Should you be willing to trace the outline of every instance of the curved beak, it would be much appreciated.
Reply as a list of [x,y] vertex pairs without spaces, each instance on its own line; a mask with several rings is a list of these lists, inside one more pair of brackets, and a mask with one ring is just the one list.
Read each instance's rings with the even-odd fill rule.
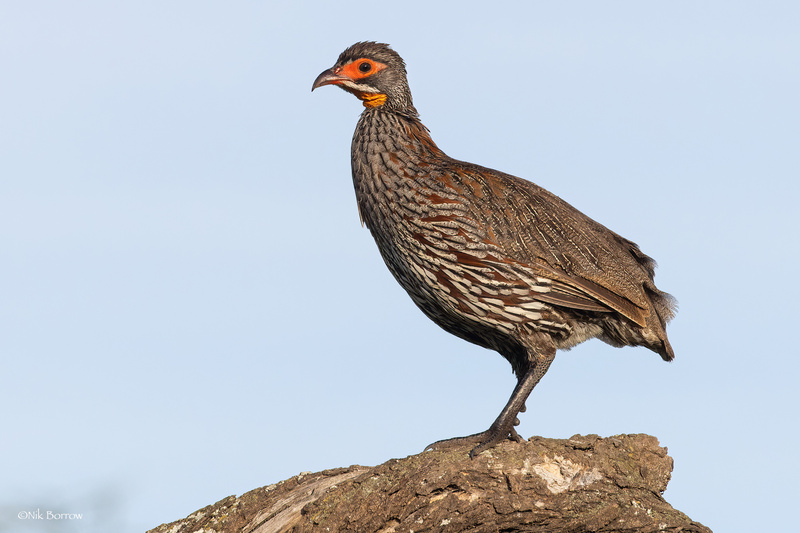
[[312,91],[317,88],[326,85],[337,84],[350,79],[348,77],[335,73],[333,68],[324,71],[316,78],[312,86]]

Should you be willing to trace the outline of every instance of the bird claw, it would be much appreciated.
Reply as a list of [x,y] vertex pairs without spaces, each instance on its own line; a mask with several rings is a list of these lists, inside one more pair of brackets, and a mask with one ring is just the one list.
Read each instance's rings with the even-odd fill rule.
[[433,443],[427,446],[424,451],[440,451],[449,450],[469,445],[475,445],[480,444],[483,433],[462,437],[458,437],[440,440]]
[[441,440],[433,443],[427,446],[424,451],[438,451],[449,450],[460,447],[473,446],[469,453],[470,458],[474,458],[480,453],[492,447],[506,439],[516,442],[524,442],[524,440],[513,427],[506,433],[490,428],[489,430],[479,433],[463,437],[459,437]]

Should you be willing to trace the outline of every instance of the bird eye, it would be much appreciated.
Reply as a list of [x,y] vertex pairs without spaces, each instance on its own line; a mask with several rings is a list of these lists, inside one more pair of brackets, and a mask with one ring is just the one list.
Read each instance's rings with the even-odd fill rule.
[[366,61],[360,63],[358,67],[358,68],[361,73],[365,73],[369,72],[372,68],[372,67],[371,63],[370,63]]

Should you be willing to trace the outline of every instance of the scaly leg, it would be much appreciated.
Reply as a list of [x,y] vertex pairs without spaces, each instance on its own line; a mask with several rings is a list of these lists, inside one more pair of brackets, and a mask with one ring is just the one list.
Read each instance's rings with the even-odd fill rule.
[[555,356],[555,349],[552,353],[539,357],[520,378],[508,402],[490,428],[483,432],[468,436],[442,440],[429,445],[425,450],[435,450],[449,448],[469,444],[475,444],[470,453],[470,457],[474,458],[478,454],[494,446],[505,439],[509,438],[518,442],[523,441],[514,428],[519,422],[517,415],[525,409],[525,402],[533,389],[547,371]]

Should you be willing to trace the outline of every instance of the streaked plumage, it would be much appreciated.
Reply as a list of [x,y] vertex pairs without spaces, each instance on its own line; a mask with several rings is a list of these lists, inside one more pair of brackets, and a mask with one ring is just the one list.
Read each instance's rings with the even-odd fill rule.
[[475,444],[473,455],[508,437],[519,439],[513,427],[528,395],[546,371],[557,351],[595,337],[615,346],[645,346],[670,361],[674,356],[664,328],[676,309],[672,297],[657,289],[653,281],[655,263],[637,245],[602,226],[554,195],[526,180],[448,157],[435,145],[412,103],[403,59],[386,45],[364,41],[343,51],[334,67],[319,75],[312,88],[333,83],[359,97],[367,107],[360,117],[352,142],[352,174],[361,219],[371,232],[388,268],[422,311],[445,330],[468,341],[499,352],[510,362],[519,382],[506,407],[488,431],[473,436],[434,443],[434,448],[468,441]]

